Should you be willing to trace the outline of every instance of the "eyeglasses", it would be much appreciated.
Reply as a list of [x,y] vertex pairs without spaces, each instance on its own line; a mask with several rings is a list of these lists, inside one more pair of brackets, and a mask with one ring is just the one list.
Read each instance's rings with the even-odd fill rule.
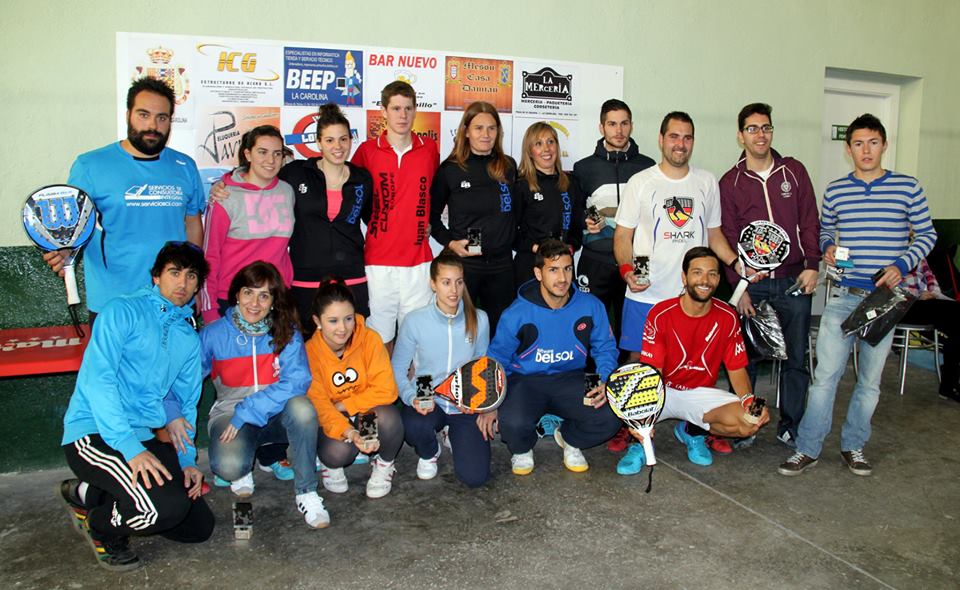
[[743,128],[742,131],[750,135],[754,135],[762,131],[765,134],[771,134],[775,127],[771,124],[766,124],[761,126],[759,125],[749,125]]

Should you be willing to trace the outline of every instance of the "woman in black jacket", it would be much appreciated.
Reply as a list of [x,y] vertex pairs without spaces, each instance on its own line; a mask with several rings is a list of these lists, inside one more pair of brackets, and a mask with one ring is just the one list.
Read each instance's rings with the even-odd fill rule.
[[514,263],[515,281],[518,286],[534,277],[533,269],[534,255],[540,242],[548,238],[558,239],[570,246],[571,254],[580,248],[583,228],[583,200],[577,185],[562,169],[557,131],[546,122],[536,122],[527,129],[523,141],[518,177],[514,192],[514,202],[518,226]]
[[[480,308],[486,311],[490,321],[491,337],[502,312],[515,298],[512,261],[512,250],[516,234],[516,222],[512,190],[516,179],[516,162],[502,151],[503,129],[495,106],[485,102],[474,102],[465,111],[457,131],[454,147],[450,155],[439,167],[431,188],[431,235],[442,245],[449,248],[463,258],[465,284]],[[444,224],[442,214],[448,208],[448,225]],[[480,241],[479,248],[468,239],[478,237]]]

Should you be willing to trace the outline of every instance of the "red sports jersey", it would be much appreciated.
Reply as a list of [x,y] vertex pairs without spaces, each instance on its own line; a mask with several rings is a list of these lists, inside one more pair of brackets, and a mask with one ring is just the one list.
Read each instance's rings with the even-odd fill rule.
[[439,163],[439,148],[434,140],[413,134],[411,148],[400,157],[388,142],[385,131],[380,137],[365,141],[354,155],[352,162],[368,170],[373,178],[373,195],[371,220],[368,225],[365,246],[365,265],[374,265],[406,267],[415,266],[432,260],[429,238],[430,198],[429,190]]
[[661,370],[668,386],[684,390],[699,387],[715,387],[721,363],[730,371],[746,367],[748,362],[738,316],[731,306],[713,298],[710,311],[703,317],[690,317],[683,311],[678,297],[662,301],[654,306],[648,314],[643,337],[642,360]]

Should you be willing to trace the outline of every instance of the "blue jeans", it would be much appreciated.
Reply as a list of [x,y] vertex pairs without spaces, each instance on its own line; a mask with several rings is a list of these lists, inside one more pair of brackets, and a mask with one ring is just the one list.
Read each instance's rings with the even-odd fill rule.
[[264,427],[245,424],[230,443],[221,443],[219,437],[229,424],[233,414],[224,415],[209,423],[210,446],[209,451],[210,466],[214,474],[228,481],[235,481],[251,471],[257,448],[266,444],[289,443],[295,477],[294,484],[297,495],[317,490],[317,478],[315,467],[318,431],[318,421],[313,405],[305,396],[297,396],[288,400],[283,411],[272,417]]
[[[825,307],[821,320],[817,339],[816,352],[817,362],[814,381],[809,390],[806,409],[798,430],[797,451],[814,458],[819,457],[822,450],[824,439],[831,430],[834,404],[837,387],[845,369],[856,335],[844,337],[841,324],[864,298],[848,294],[845,289],[835,288]],[[862,341],[859,345],[859,375],[847,411],[846,418],[841,431],[841,452],[862,449],[870,438],[871,430],[871,418],[879,399],[881,374],[892,343],[893,335],[892,330],[876,347]]]
[[[802,295],[792,296],[784,294],[796,281],[796,277],[785,277],[762,280],[749,286],[747,290],[754,305],[765,299],[776,312],[782,328],[786,347],[787,359],[783,361],[780,377],[780,393],[778,435],[788,431],[794,439],[804,412],[810,376],[806,361],[806,352],[810,328],[812,295]],[[757,359],[751,358],[747,369],[752,383],[755,387],[757,371]]]

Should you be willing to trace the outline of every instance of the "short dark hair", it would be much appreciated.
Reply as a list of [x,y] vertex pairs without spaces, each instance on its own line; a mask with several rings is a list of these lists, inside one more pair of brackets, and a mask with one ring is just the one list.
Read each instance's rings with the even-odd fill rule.
[[664,135],[667,129],[669,121],[676,120],[690,124],[693,131],[695,132],[693,120],[688,113],[680,111],[672,111],[663,118],[660,128],[660,135]]
[[168,264],[180,269],[196,271],[198,278],[198,288],[202,286],[209,273],[209,266],[200,247],[188,241],[168,241],[158,253],[151,271],[151,277],[158,278]]
[[605,123],[606,117],[609,112],[620,110],[626,111],[630,120],[632,121],[632,112],[629,106],[621,100],[617,99],[608,99],[602,104],[600,114],[600,120],[601,124]]
[[738,123],[737,130],[743,131],[745,120],[749,117],[756,114],[765,115],[769,120],[772,125],[772,107],[765,103],[758,103],[750,103],[742,108],[738,115]]
[[879,133],[884,143],[888,142],[885,127],[877,117],[869,113],[865,113],[857,117],[847,128],[845,138],[847,145],[850,145],[852,135],[856,130],[865,129],[875,131]]
[[534,267],[542,269],[547,260],[553,260],[561,256],[572,256],[569,246],[560,240],[553,238],[549,238],[540,242],[534,258]]
[[415,107],[417,100],[416,93],[413,87],[407,82],[397,80],[386,85],[381,92],[381,104],[383,108],[387,108],[391,98],[398,95],[406,97],[413,101]]
[[722,263],[719,258],[719,257],[710,247],[698,246],[688,250],[684,256],[682,263],[682,270],[685,275],[687,272],[691,261],[698,258],[709,257],[715,259],[717,263],[717,268],[719,271],[722,267]]
[[175,107],[175,96],[172,86],[164,81],[147,76],[138,79],[132,83],[128,91],[127,98],[127,111],[132,110],[137,95],[142,92],[151,92],[159,95],[167,99],[170,105],[170,115],[173,115]]
[[284,140],[282,135],[278,128],[272,125],[261,125],[250,130],[242,135],[238,153],[238,164],[240,168],[248,168],[250,163],[246,156],[245,151],[250,150],[252,151],[260,137],[273,137],[279,140],[282,148]]

